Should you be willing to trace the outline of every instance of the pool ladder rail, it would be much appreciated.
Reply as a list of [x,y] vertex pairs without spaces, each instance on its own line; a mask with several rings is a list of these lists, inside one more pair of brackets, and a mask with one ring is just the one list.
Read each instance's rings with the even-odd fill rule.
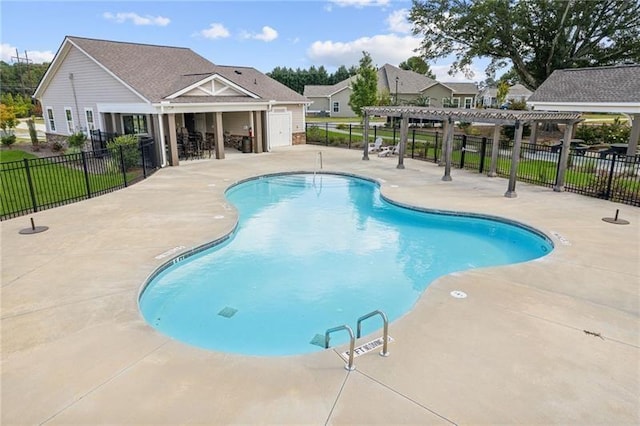
[[358,318],[357,323],[357,333],[355,337],[353,331],[348,325],[342,325],[328,329],[325,333],[325,348],[329,348],[330,334],[337,331],[345,330],[350,334],[349,355],[348,362],[345,366],[346,370],[351,371],[355,370],[354,359],[355,339],[361,337],[361,325],[363,321],[377,315],[381,317],[383,321],[383,348],[379,355],[386,357],[389,357],[388,346],[388,342],[389,338],[388,333],[388,319],[385,313],[380,310],[376,310]]

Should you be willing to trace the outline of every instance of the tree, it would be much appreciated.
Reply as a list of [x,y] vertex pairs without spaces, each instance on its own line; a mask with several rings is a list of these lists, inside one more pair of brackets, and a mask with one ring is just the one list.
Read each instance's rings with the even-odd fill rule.
[[502,106],[505,102],[510,88],[509,84],[505,81],[500,81],[497,86],[497,90],[496,97],[498,105],[498,106]]
[[431,70],[429,65],[421,58],[417,56],[413,56],[399,64],[399,68],[405,70],[409,70],[426,76],[435,80],[436,79],[435,75]]
[[352,91],[348,103],[352,110],[360,117],[363,115],[362,108],[366,106],[374,106],[377,101],[377,71],[368,52],[363,51],[363,56],[360,61],[357,75],[355,80],[352,85]]
[[611,65],[626,61],[640,61],[640,2],[636,0],[572,0],[415,0],[408,18],[413,24],[413,33],[425,36],[420,46],[424,60],[443,58],[454,53],[456,58],[449,72],[461,71],[470,77],[472,60],[481,57],[488,57],[492,59],[486,71],[492,77],[496,70],[512,65],[521,83],[531,90],[535,90],[555,69]]

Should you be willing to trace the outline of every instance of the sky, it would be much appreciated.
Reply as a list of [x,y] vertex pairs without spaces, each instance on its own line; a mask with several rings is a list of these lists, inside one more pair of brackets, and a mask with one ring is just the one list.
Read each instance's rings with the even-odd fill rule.
[[[411,0],[387,0],[241,1],[202,0],[194,1],[57,1],[1,0],[0,5],[0,60],[15,64],[16,48],[20,57],[27,55],[34,63],[51,62],[66,35],[129,42],[186,47],[218,65],[251,66],[266,74],[278,66],[296,69],[324,66],[330,74],[339,66],[357,66],[364,50],[369,52],[375,65],[382,66],[386,63],[396,66],[415,54],[422,38],[413,35],[407,15],[411,7]],[[439,81],[481,81],[485,79],[484,63],[474,63],[475,76],[470,80],[461,74],[450,76],[448,72],[452,57],[429,65]]]

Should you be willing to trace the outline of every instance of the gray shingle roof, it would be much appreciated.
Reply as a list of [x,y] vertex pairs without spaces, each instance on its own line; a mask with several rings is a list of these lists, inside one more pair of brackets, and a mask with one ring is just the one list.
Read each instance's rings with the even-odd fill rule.
[[[534,93],[521,84],[516,84],[510,87],[508,93],[508,97],[527,97]],[[483,91],[483,95],[486,96],[497,97],[497,87],[488,87]]]
[[640,103],[640,65],[622,65],[618,66],[555,70],[538,88],[529,99],[529,102],[565,102],[588,103],[621,102]]
[[471,94],[475,95],[478,94],[478,88],[475,83],[457,82],[443,82],[442,84],[452,89],[454,94]]
[[291,102],[308,102],[306,98],[253,68],[216,65],[187,48],[101,40],[67,36],[68,40],[81,49],[151,102],[159,102],[168,96],[213,74],[218,74],[256,95],[261,99]]
[[430,78],[425,75],[420,74],[413,71],[404,70],[386,63],[385,65],[378,70],[378,89],[385,89],[394,95],[395,91],[395,80],[398,76],[398,93],[403,94],[417,94],[429,87],[439,83],[437,81]]

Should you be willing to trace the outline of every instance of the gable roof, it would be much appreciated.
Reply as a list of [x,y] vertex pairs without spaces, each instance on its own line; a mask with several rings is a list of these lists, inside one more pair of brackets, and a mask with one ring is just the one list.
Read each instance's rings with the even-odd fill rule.
[[475,95],[478,94],[478,88],[475,83],[467,82],[443,82],[442,84],[452,89],[454,94],[471,94]]
[[582,103],[640,103],[640,64],[572,69],[555,70],[538,88],[529,99],[529,102],[559,102]]
[[[241,87],[261,99],[303,103],[308,99],[253,68],[216,65],[187,48],[92,39],[72,36],[67,36],[53,61],[70,45],[77,48],[126,85],[150,102],[157,103],[177,92],[215,74],[219,75]],[[198,97],[198,102],[215,102],[215,96]],[[35,93],[37,93],[45,82],[48,70]],[[246,101],[255,101],[255,98],[245,98],[238,96]],[[232,101],[227,96],[224,101]],[[174,101],[179,101],[177,97]]]
[[[523,85],[518,83],[510,87],[508,93],[507,97],[526,97],[530,96],[533,92],[528,89]],[[483,90],[483,96],[497,97],[497,87],[488,87]]]
[[349,87],[354,77],[349,78],[344,80],[333,85],[304,85],[303,95],[307,97],[329,97]]

